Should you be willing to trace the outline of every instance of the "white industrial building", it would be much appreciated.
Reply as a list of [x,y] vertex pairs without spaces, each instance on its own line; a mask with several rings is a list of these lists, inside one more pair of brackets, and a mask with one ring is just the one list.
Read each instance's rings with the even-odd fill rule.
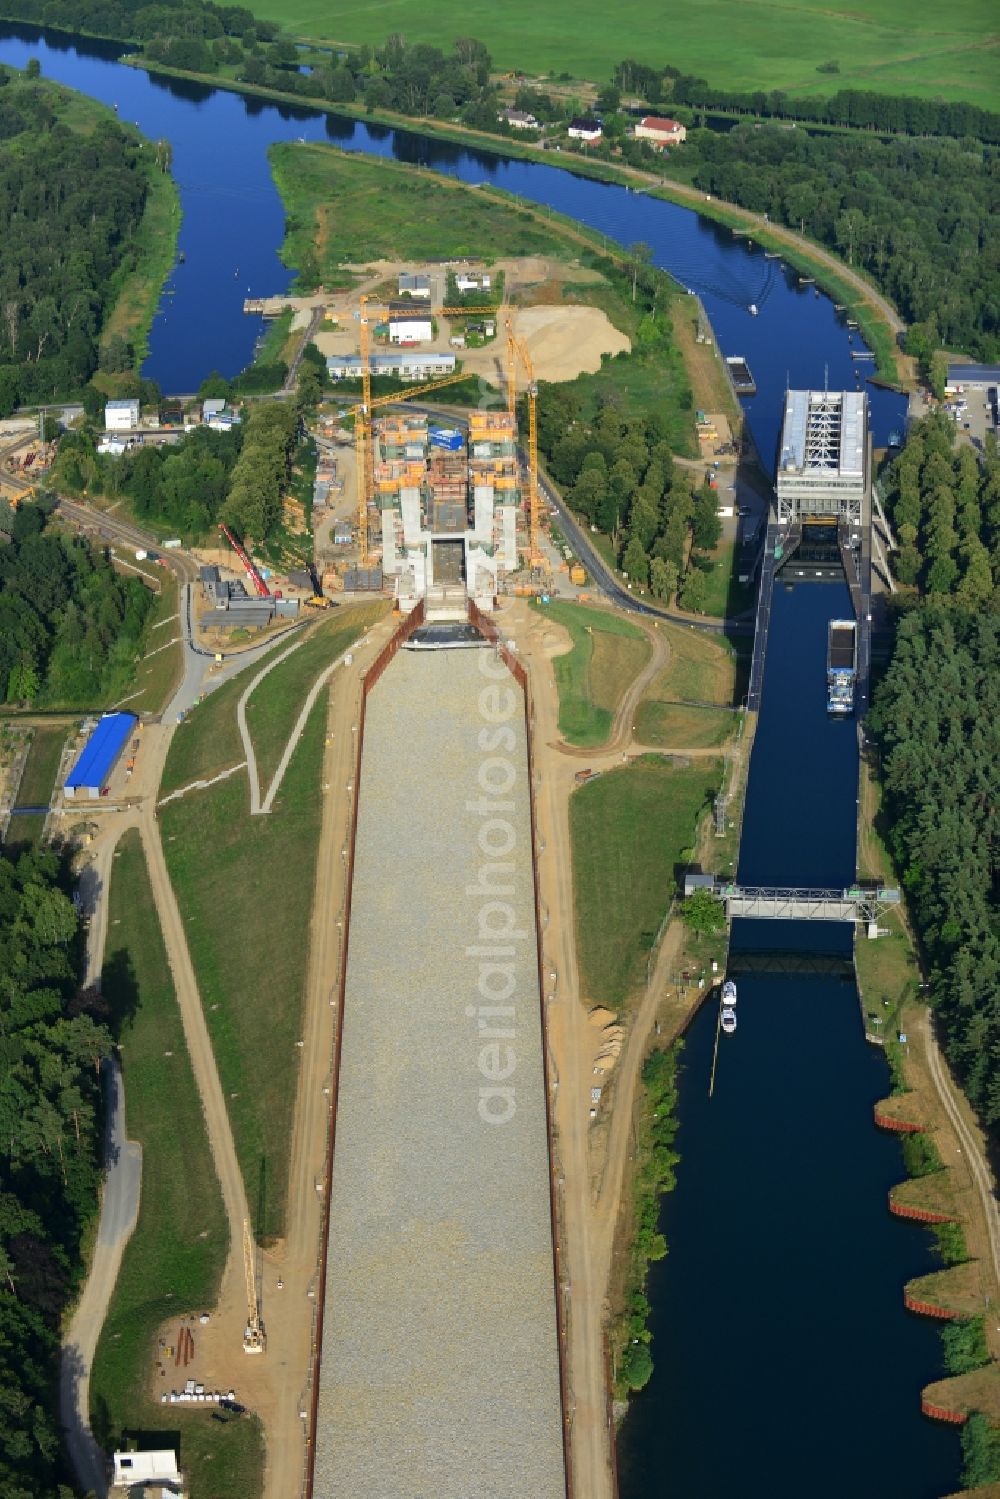
[[860,525],[870,476],[870,446],[867,396],[862,392],[787,391],[785,409],[776,481],[778,522],[782,524],[800,520],[848,521]]
[[410,344],[430,341],[433,336],[433,323],[429,312],[421,310],[412,310],[402,307],[393,307],[390,312],[388,328],[389,343]]
[[109,431],[131,431],[138,427],[140,414],[140,403],[138,399],[122,399],[107,402],[105,406],[105,428]]
[[184,1499],[183,1476],[178,1466],[175,1452],[171,1449],[146,1451],[117,1451],[113,1455],[112,1494],[128,1495],[130,1499],[171,1499]]
[[[431,380],[454,372],[456,368],[456,356],[449,353],[422,352],[414,350],[400,353],[386,354],[373,354],[370,359],[370,371],[373,376],[392,376],[405,381]],[[356,380],[361,378],[361,356],[349,355],[334,355],[327,358],[327,371],[332,380]]]

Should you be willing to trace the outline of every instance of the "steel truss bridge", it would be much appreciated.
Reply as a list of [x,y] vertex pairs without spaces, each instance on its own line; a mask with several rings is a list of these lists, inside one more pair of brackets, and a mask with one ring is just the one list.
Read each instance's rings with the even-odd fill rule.
[[809,921],[829,921],[876,924],[885,911],[900,904],[899,889],[880,886],[855,885],[845,889],[806,887],[740,885],[708,876],[688,875],[685,881],[685,896],[689,897],[699,889],[706,889],[725,904],[727,918]]

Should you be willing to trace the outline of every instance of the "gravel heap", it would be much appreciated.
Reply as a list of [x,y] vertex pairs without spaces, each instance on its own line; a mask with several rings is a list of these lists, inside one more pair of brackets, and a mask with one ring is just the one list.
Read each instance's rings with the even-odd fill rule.
[[[491,651],[401,652],[368,700],[333,1178],[316,1455],[315,1499],[557,1499],[565,1495],[524,726],[521,696],[512,680],[485,677]],[[480,952],[480,924],[512,926],[511,997],[482,998],[487,960]],[[513,750],[492,717],[512,703]],[[498,852],[483,854],[480,841],[491,814]],[[502,1002],[515,1008],[513,1018],[482,1015],[481,1006]],[[487,1123],[481,1112],[508,1113],[513,1088],[514,1113],[506,1123]],[[496,877],[488,895],[477,892],[485,864]],[[491,1038],[481,1026],[513,1027],[513,1037]],[[485,983],[502,985],[505,976],[492,970]]]

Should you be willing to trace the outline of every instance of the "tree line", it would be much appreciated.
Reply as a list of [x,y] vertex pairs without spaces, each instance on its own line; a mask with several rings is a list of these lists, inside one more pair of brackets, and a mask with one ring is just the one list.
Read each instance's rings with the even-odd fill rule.
[[44,530],[46,507],[33,504],[20,507],[10,523],[11,541],[0,546],[0,702],[89,707],[102,704],[126,687],[140,652],[154,596],[138,578],[118,575],[107,555],[98,552],[83,539]]
[[[298,442],[299,414],[295,405],[267,401],[248,408],[243,422],[222,433],[201,425],[169,445],[143,445],[118,456],[97,453],[92,425],[69,431],[62,437],[53,473],[53,483],[71,493],[97,492],[109,497],[125,496],[137,517],[199,539],[222,521],[257,542],[266,539],[278,524]],[[202,385],[207,393],[219,387],[211,378]]]
[[1000,205],[1000,153],[947,140],[879,139],[852,135],[810,135],[774,125],[741,124],[725,135],[702,129],[690,133],[682,151],[671,160],[700,190],[781,222],[832,249],[851,266],[866,271],[895,304],[907,322],[923,323],[933,315],[941,341],[989,361],[1000,355],[1000,247],[994,228]]
[[[720,88],[670,66],[659,68],[628,58],[614,67],[611,84],[623,94],[638,94],[654,105],[689,106],[698,111],[707,110],[842,126],[887,133],[975,138],[988,143],[1000,143],[1000,114],[965,103],[903,95],[888,95],[873,90],[841,89],[828,96],[795,98],[780,90],[733,91]],[[819,73],[834,77],[839,71],[839,64],[833,60],[816,67]]]
[[613,395],[598,396],[588,415],[582,395],[569,386],[540,384],[538,400],[538,442],[552,476],[561,486],[567,503],[578,517],[608,536],[618,564],[635,587],[648,588],[655,598],[667,601],[679,590],[680,605],[695,612],[704,612],[711,552],[721,538],[717,493],[705,484],[695,491],[685,473],[675,466],[663,419],[656,412],[643,415],[627,414]]
[[120,272],[132,262],[134,237],[143,215],[147,193],[147,168],[136,139],[108,117],[85,134],[72,130],[64,120],[67,95],[47,84],[0,67],[0,321],[0,416],[8,415],[19,403],[44,401],[76,391],[98,368],[100,335]]
[[963,608],[1000,613],[1000,462],[995,441],[990,439],[981,458],[968,442],[955,447],[955,424],[947,414],[937,411],[911,426],[904,448],[880,477],[887,509],[900,547],[893,560],[896,578],[930,600],[952,603]]
[[891,663],[876,691],[869,724],[879,746],[889,840],[930,967],[930,990],[947,1056],[985,1125],[994,1132],[1000,1117],[1000,914],[997,897],[997,850],[1000,845],[1000,809],[997,804],[995,767],[1000,756],[1000,614],[976,612],[935,599],[904,615],[896,633]]
[[99,1067],[112,1045],[106,1006],[97,992],[80,990],[76,979],[82,950],[76,912],[64,891],[65,873],[58,855],[48,848],[12,857],[0,852],[0,1290],[0,1490],[6,1499],[71,1499],[73,1491],[67,1484],[56,1412],[61,1327],[80,1280],[83,1235],[97,1208],[102,1114]]

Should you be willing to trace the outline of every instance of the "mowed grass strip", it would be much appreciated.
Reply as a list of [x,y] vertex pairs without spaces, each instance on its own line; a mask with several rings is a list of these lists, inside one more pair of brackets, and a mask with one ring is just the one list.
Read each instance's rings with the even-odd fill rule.
[[245,780],[239,775],[167,805],[160,813],[166,860],[182,916],[228,1109],[256,1232],[265,1237],[281,1233],[284,1216],[291,1128],[300,1053],[298,1049],[309,940],[314,874],[322,814],[320,780],[328,698],[324,691],[314,705],[270,815],[250,818]]
[[703,614],[717,618],[723,618],[741,615],[751,609],[756,598],[755,585],[739,583],[736,573],[738,558],[735,542],[723,541],[711,555],[712,568],[706,575],[707,584]]
[[699,816],[709,807],[720,783],[721,763],[713,757],[683,768],[649,755],[628,766],[607,773],[578,788],[569,800],[577,942],[582,990],[587,999],[619,1011],[643,979],[645,961],[674,893],[683,849],[693,846]]
[[182,658],[183,646],[181,621],[178,615],[179,588],[176,576],[164,570],[161,589],[146,629],[146,655],[137,667],[131,694],[120,704],[123,710],[136,713],[161,713],[179,684],[183,666]]
[[229,1233],[138,832],[130,829],[116,852],[110,895],[108,937],[102,981],[120,1036],[126,1095],[126,1133],[143,1147],[141,1205],[136,1229],[128,1243],[96,1355],[91,1383],[91,1410],[98,1435],[117,1442],[123,1430],[163,1431],[162,1445],[169,1447],[180,1424],[180,1461],[191,1477],[191,1499],[238,1499],[259,1494],[263,1452],[259,1426],[252,1417],[216,1421],[206,1412],[186,1413],[182,1422],[172,1407],[167,1431],[162,1407],[149,1398],[148,1383],[162,1324],[183,1314],[213,1307],[228,1251]]
[[315,626],[304,641],[256,686],[246,704],[247,723],[256,755],[262,798],[268,788],[308,694],[319,675],[357,640],[361,634],[388,611],[388,601],[335,610]]
[[670,749],[714,748],[723,745],[732,735],[736,726],[736,716],[721,708],[690,706],[644,699],[637,710],[635,728],[635,739],[642,745]]
[[33,734],[18,792],[16,806],[48,806],[51,800],[61,756],[69,731],[65,723],[35,727]]
[[568,632],[573,643],[570,651],[555,658],[553,664],[559,700],[559,730],[567,742],[589,748],[604,743],[610,735],[615,711],[623,695],[648,660],[652,648],[646,636],[636,626],[614,614],[560,601],[536,607]]
[[236,703],[262,662],[250,664],[221,686],[210,691],[204,702],[191,710],[182,724],[178,725],[171,741],[160,786],[160,795],[165,796],[200,779],[209,780],[223,770],[245,759],[236,716]]

